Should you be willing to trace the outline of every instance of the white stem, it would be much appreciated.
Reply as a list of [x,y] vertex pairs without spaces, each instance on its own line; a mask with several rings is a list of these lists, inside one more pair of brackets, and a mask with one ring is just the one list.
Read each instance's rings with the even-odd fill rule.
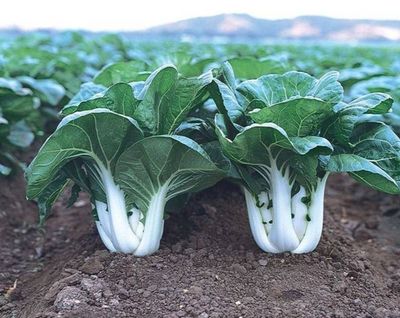
[[264,226],[268,235],[271,229],[271,224],[270,222],[273,218],[272,208],[268,208],[269,202],[269,197],[267,192],[266,191],[262,191],[258,196],[259,201],[262,205],[263,206],[259,208],[260,210]]
[[264,207],[259,208],[262,218],[265,229],[268,235],[268,233],[270,233],[272,225],[271,221],[273,220],[273,210],[272,208],[268,209],[266,206],[262,206]]
[[270,241],[267,234],[266,229],[264,225],[263,220],[260,209],[256,206],[256,201],[252,194],[244,188],[243,189],[245,196],[250,226],[252,233],[254,239],[259,247],[263,250],[267,252],[274,253],[279,253],[280,251],[274,247],[274,246]]
[[99,221],[96,221],[96,226],[101,239],[103,243],[109,251],[113,252],[117,252],[117,251],[112,242],[110,238],[106,233],[103,227]]
[[107,210],[107,204],[104,203],[100,201],[95,200],[95,205],[97,213],[98,218],[103,230],[108,237],[111,237],[111,223],[110,214]]
[[139,223],[136,230],[136,234],[140,241],[143,237],[144,231],[144,225],[142,221],[140,222]]
[[141,217],[141,212],[137,208],[133,208],[129,211],[132,213],[129,217],[129,223],[132,230],[132,231],[136,233],[138,225],[139,225]]
[[108,210],[110,217],[111,239],[115,248],[120,252],[127,253],[131,253],[135,251],[139,244],[139,240],[131,228],[129,222],[125,204],[124,192],[115,183],[109,170],[101,166],[100,170],[107,200]]
[[283,174],[277,167],[275,160],[271,159],[271,179],[270,177],[273,209],[273,221],[269,235],[269,238],[272,244],[281,252],[291,251],[297,248],[300,242],[295,232],[291,216],[291,189],[288,172]]
[[166,202],[166,197],[168,189],[168,183],[159,188],[156,194],[152,198],[150,202],[148,210],[146,214],[143,236],[138,247],[133,253],[137,256],[142,256],[149,255],[153,253],[159,249],[160,241],[162,236],[164,220],[164,210]]
[[304,236],[300,244],[292,253],[307,253],[313,251],[317,247],[322,233],[323,223],[324,196],[326,182],[329,174],[327,173],[323,178],[319,180],[316,189],[312,195],[311,203],[309,209],[309,213],[310,221],[308,222],[306,231]]
[[294,195],[291,200],[292,212],[294,214],[294,218],[292,220],[293,224],[296,234],[300,240],[301,241],[305,234],[306,229],[307,227],[307,223],[308,223],[306,218],[308,213],[308,206],[301,201],[306,195],[306,191],[305,188],[301,186],[299,192]]

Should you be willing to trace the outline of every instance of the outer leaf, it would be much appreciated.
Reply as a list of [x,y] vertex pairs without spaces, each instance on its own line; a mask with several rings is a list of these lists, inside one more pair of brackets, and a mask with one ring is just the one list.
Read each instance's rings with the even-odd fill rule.
[[72,98],[68,104],[63,107],[62,113],[63,115],[67,115],[72,113],[75,112],[80,103],[87,101],[91,99],[94,99],[97,94],[102,93],[106,90],[106,87],[102,85],[98,85],[91,82],[89,82],[81,85],[79,92]]
[[214,184],[221,179],[225,175],[225,171],[218,168],[203,149],[196,143],[188,138],[180,136],[163,136],[148,137],[136,143],[126,150],[121,156],[116,167],[117,182],[125,192],[129,203],[136,203],[141,211],[147,211],[148,205],[152,197],[158,190],[161,186],[168,185],[167,200],[184,193],[199,191]]
[[347,172],[355,179],[359,182],[365,184],[370,187],[377,190],[392,194],[398,194],[400,192],[395,180],[391,177],[383,170],[366,159],[354,154],[340,154],[338,155],[334,155],[330,157],[328,162],[324,165],[324,169],[331,172]]
[[387,173],[400,184],[400,138],[392,131],[390,127],[382,123],[364,123],[366,124],[358,125],[353,134],[352,140],[353,153],[367,159],[378,166]]
[[347,146],[354,128],[357,123],[360,119],[360,116],[364,114],[382,114],[387,112],[390,110],[393,100],[389,95],[381,93],[373,93],[361,97],[348,104],[341,103],[337,105],[335,111],[336,115],[328,121],[326,127],[322,133],[329,138],[336,141],[342,145]]
[[78,112],[63,119],[55,132],[48,138],[39,151],[37,155],[28,168],[26,174],[28,182],[27,193],[27,197],[31,199],[35,198],[41,195],[51,183],[57,175],[58,171],[67,163],[75,158],[81,157],[89,162],[95,161],[97,165],[101,164],[113,171],[116,161],[123,150],[138,140],[142,138],[142,133],[133,120],[128,117],[112,112],[106,109],[97,109],[89,112]]
[[228,157],[237,162],[243,164],[259,164],[264,165],[269,163],[268,159],[271,151],[288,150],[295,154],[304,155],[308,153],[329,154],[333,150],[331,144],[324,138],[314,136],[306,137],[298,137],[290,138],[282,128],[272,123],[254,124],[247,127],[235,137],[232,141],[226,138],[221,129],[217,127],[217,133],[224,152]]
[[133,89],[130,85],[124,83],[120,83],[112,86],[106,90],[96,94],[89,99],[81,102],[74,105],[68,105],[62,110],[63,114],[69,114],[73,112],[89,110],[99,108],[106,108],[117,113],[128,116],[132,117],[137,106],[139,102],[134,96]]
[[275,105],[252,111],[250,114],[251,118],[257,123],[261,123],[272,122],[283,128],[290,136],[306,136],[318,134],[321,128],[322,123],[333,114],[332,105],[321,100],[308,97],[304,97],[285,101]]

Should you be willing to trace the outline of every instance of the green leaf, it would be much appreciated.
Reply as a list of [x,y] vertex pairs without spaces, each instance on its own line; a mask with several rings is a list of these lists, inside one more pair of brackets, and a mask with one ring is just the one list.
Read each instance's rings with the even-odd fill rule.
[[9,133],[9,125],[8,121],[4,118],[0,116],[0,138],[5,138]]
[[27,76],[22,76],[17,78],[23,85],[29,87],[34,93],[42,102],[47,103],[53,106],[58,105],[66,93],[64,87],[54,80],[50,79],[35,79],[31,77]]
[[212,78],[211,71],[196,78],[188,78],[178,77],[178,71],[172,66],[165,66],[152,73],[146,81],[144,86],[137,98],[141,100],[135,111],[134,118],[139,122],[140,126],[145,128],[151,134],[171,134],[180,124],[194,107],[202,102],[205,91],[205,87],[211,82]]
[[237,78],[244,79],[255,79],[266,74],[277,73],[277,74],[282,73],[286,71],[286,66],[280,61],[271,58],[259,59],[254,58],[250,57],[236,57],[228,60],[229,64],[230,63]]
[[236,162],[243,164],[255,165],[259,164],[262,165],[269,164],[270,153],[282,150],[288,150],[294,154],[304,155],[309,153],[312,154],[327,154],[331,153],[333,149],[329,141],[321,137],[316,136],[302,137],[289,137],[283,129],[275,124],[270,123],[264,124],[255,124],[248,126],[232,140],[227,139],[222,131],[218,126],[217,131],[218,137],[224,152],[228,157]]
[[134,96],[133,88],[129,85],[124,83],[120,83],[112,86],[106,90],[96,94],[89,99],[75,104],[76,105],[68,105],[62,110],[63,114],[69,114],[73,112],[90,110],[98,108],[106,108],[117,113],[131,117],[133,117],[134,112],[139,102]]
[[236,125],[245,124],[244,112],[242,107],[237,101],[235,93],[225,84],[216,79],[215,78],[208,87],[210,93],[217,107],[219,112],[224,117],[220,117],[220,120],[223,120],[228,134],[231,138],[241,129]]
[[147,211],[149,203],[153,195],[157,193],[162,186],[167,186],[168,190],[166,196],[167,201],[181,194],[191,192],[196,192],[211,186],[223,178],[225,174],[224,170],[218,168],[203,149],[196,143],[188,138],[180,136],[171,136],[164,135],[148,137],[136,143],[123,152],[116,166],[116,176],[117,182],[121,187],[126,195],[127,204],[137,204],[140,210]]
[[68,184],[68,180],[66,174],[61,172],[55,176],[53,180],[46,186],[37,198],[38,207],[39,211],[39,222],[42,226],[46,220],[51,213],[51,208],[60,195]]
[[0,95],[9,94],[26,95],[30,93],[30,91],[28,90],[23,89],[22,85],[21,84],[18,80],[10,78],[1,78],[0,76]]
[[35,137],[30,128],[23,119],[20,121],[15,123],[11,125],[10,124],[10,129],[9,133],[7,137],[8,142],[15,146],[23,148],[25,148],[31,145],[34,140]]
[[173,91],[176,82],[178,77],[178,73],[175,67],[169,65],[160,68],[153,72],[146,81],[144,86],[138,97],[141,101],[135,112],[134,117],[139,123],[141,127],[145,127],[153,134],[159,131],[159,127],[161,119],[161,108],[167,104],[165,101],[167,98],[169,92]]
[[96,94],[103,93],[106,89],[106,87],[102,85],[98,85],[91,82],[89,82],[81,85],[79,92],[72,98],[68,104],[63,107],[62,113],[63,115],[67,115],[72,113],[75,112],[80,103],[96,98]]
[[191,63],[186,63],[182,65],[178,65],[178,67],[179,73],[186,77],[194,77],[198,76],[204,72],[215,60],[212,58],[202,58],[199,60],[189,62]]
[[38,197],[50,184],[57,175],[62,167],[75,158],[81,158],[88,162],[89,167],[93,161],[98,165],[103,165],[112,172],[119,155],[128,147],[143,137],[142,132],[131,118],[112,112],[106,109],[97,109],[92,111],[78,112],[68,116],[62,120],[57,129],[45,142],[28,168],[26,174],[28,182],[27,193],[27,197],[31,199]]
[[38,106],[39,108],[40,103],[38,99],[32,96],[26,95],[27,96],[11,95],[0,95],[0,103],[3,115],[9,121],[18,121],[28,116],[33,112],[37,112]]
[[393,102],[392,98],[389,95],[381,93],[373,93],[361,97],[348,104],[342,103],[336,105],[335,110],[336,114],[327,122],[322,134],[330,138],[346,148],[352,133],[355,126],[360,120],[362,115],[367,114],[382,114],[389,111]]
[[289,100],[308,97],[313,98],[332,104],[338,103],[343,98],[343,89],[337,80],[339,75],[337,72],[329,72],[322,76],[319,80],[305,73],[292,71],[281,75],[272,74],[263,76],[255,80],[250,80],[243,82],[237,87],[238,91],[246,97],[249,102],[255,99],[263,101],[266,106],[272,106]]
[[387,173],[400,185],[400,138],[392,131],[390,127],[382,123],[364,123],[356,127],[351,140],[353,149],[353,153],[366,159],[378,166]]
[[392,194],[396,194],[400,193],[399,187],[397,185],[395,180],[383,170],[368,160],[355,154],[340,154],[338,155],[334,155],[330,157],[328,162],[324,164],[324,169],[331,172],[346,172],[359,182],[379,191],[381,191]]
[[[270,122],[274,123],[283,128],[289,136],[306,136],[318,134],[321,128],[321,124],[330,117],[333,113],[332,105],[321,100],[308,97],[289,100],[272,106],[254,110],[250,112],[250,116],[255,122],[260,124]],[[249,106],[253,104],[254,100]]]
[[108,87],[118,83],[126,83],[145,80],[148,76],[148,72],[143,72],[145,66],[142,61],[130,61],[128,62],[120,62],[114,63],[103,68],[95,77],[93,81],[96,84],[102,85]]

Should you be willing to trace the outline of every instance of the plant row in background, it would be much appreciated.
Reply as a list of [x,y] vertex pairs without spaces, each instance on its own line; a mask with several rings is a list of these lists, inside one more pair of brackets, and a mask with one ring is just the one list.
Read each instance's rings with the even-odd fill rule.
[[152,71],[141,69],[138,61],[118,63],[106,67],[95,76],[93,81],[82,85],[79,92],[61,110],[63,118],[54,133],[47,139],[26,171],[28,198],[37,200],[42,222],[51,213],[51,207],[67,186],[71,187],[70,205],[76,200],[80,191],[89,192],[93,208],[93,215],[101,239],[109,250],[143,256],[155,252],[159,247],[164,221],[169,211],[176,211],[186,202],[190,194],[209,187],[225,178],[241,187],[246,203],[251,230],[258,246],[266,252],[277,253],[285,252],[304,253],[314,250],[322,233],[324,190],[328,175],[337,172],[346,172],[356,180],[377,190],[392,194],[400,193],[400,139],[382,120],[391,110],[393,99],[385,93],[365,91],[365,95],[354,98],[346,97],[337,72],[328,72],[317,78],[304,72],[279,70],[270,73],[262,68],[280,65],[269,59],[234,58],[222,64],[210,61],[198,68],[209,70],[192,75],[189,67],[167,64]]
[[[0,177],[11,174],[13,168],[24,168],[24,164],[19,161],[21,150],[27,150],[36,137],[40,144],[45,136],[52,131],[59,120],[58,113],[75,95],[81,84],[92,80],[97,85],[89,84],[96,90],[96,85],[109,86],[116,83],[146,80],[150,73],[159,66],[168,63],[174,64],[181,75],[189,78],[199,76],[205,71],[219,66],[223,61],[228,60],[232,67],[238,80],[254,79],[266,74],[282,74],[289,71],[298,70],[303,71],[315,77],[319,77],[330,70],[341,70],[339,80],[344,88],[344,101],[349,102],[360,96],[374,92],[382,92],[390,94],[394,98],[393,112],[386,114],[375,114],[370,116],[390,124],[396,131],[400,133],[400,64],[398,47],[350,47],[335,45],[318,45],[304,44],[300,45],[278,44],[203,44],[168,42],[133,41],[114,35],[91,36],[78,33],[65,32],[51,35],[33,33],[17,37],[0,37]],[[106,65],[101,74],[95,74]]]

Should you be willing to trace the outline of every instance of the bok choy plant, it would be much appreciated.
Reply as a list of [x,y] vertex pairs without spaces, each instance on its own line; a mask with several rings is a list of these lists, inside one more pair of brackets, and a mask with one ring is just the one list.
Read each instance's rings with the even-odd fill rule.
[[364,114],[382,114],[389,111],[392,103],[390,96],[378,93],[366,95],[348,104],[342,103],[343,89],[338,81],[338,72],[330,72],[318,79],[302,72],[289,72],[282,75],[266,75],[254,80],[247,80],[237,85],[230,65],[225,63],[221,77],[223,81],[216,79],[210,85],[210,92],[218,108],[218,113],[215,118],[216,132],[224,154],[235,164],[236,172],[231,174],[241,185],[245,196],[250,226],[255,240],[259,247],[265,251],[273,253],[289,252],[298,253],[306,253],[315,249],[321,237],[323,222],[324,192],[327,179],[331,172],[347,172],[358,181],[378,190],[393,194],[399,193],[398,180],[400,169],[400,140],[385,124],[378,122],[364,122]]
[[187,137],[174,135],[174,131],[185,118],[187,113],[203,100],[206,86],[212,78],[210,73],[197,78],[182,78],[174,66],[165,66],[152,73],[145,82],[129,83],[117,83],[108,88],[95,84],[85,84],[81,92],[64,108],[63,113],[68,114],[62,121],[55,132],[46,141],[29,167],[26,174],[28,182],[27,195],[28,199],[37,199],[43,221],[50,212],[51,206],[68,183],[73,183],[71,203],[81,189],[91,195],[97,229],[104,244],[111,251],[130,253],[140,256],[148,255],[158,250],[163,230],[166,203],[175,197],[191,192],[198,191],[211,186],[224,177],[226,169],[224,164],[215,163],[201,146]]

